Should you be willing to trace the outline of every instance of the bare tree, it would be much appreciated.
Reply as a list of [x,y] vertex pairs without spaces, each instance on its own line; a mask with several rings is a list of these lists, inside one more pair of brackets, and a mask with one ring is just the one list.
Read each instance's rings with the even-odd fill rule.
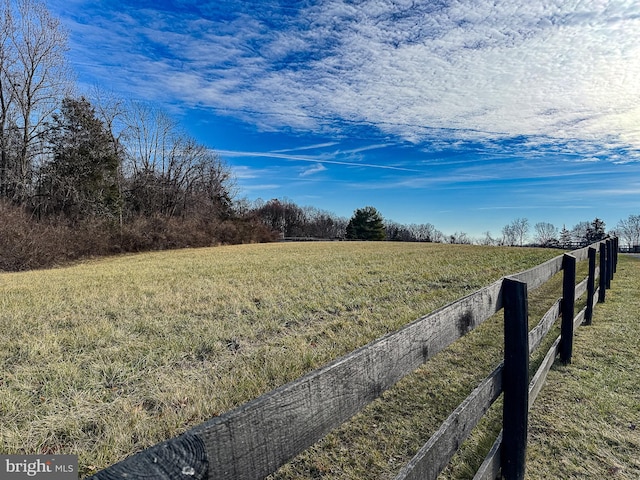
[[210,218],[214,217],[219,219],[228,217],[232,213],[233,181],[231,172],[214,151],[186,136],[180,136],[176,141],[162,178],[168,193],[164,202],[172,209],[166,212],[172,215],[204,215]]
[[480,244],[485,246],[489,246],[496,245],[497,243],[496,239],[492,238],[491,233],[490,231],[486,231],[485,233],[484,231],[484,237],[480,240]]
[[523,246],[529,230],[529,223],[527,218],[517,218],[503,228],[502,232],[503,236],[503,243],[510,246],[517,245]]
[[91,91],[89,96],[97,117],[102,121],[107,131],[111,138],[111,143],[113,146],[115,155],[121,155],[124,150],[123,140],[122,139],[127,126],[125,121],[126,107],[125,101],[113,94],[102,90],[95,86]]
[[292,201],[285,199],[271,199],[255,210],[254,212],[261,221],[274,232],[277,232],[284,237],[296,237],[305,235],[305,227],[308,221],[307,213]]
[[529,224],[528,219],[524,218],[517,218],[513,223],[518,241],[520,246],[523,246],[528,234],[529,230]]
[[589,245],[589,234],[591,225],[588,221],[582,221],[573,226],[572,231],[572,239],[576,244],[585,245]]
[[618,234],[630,248],[632,247],[640,245],[640,215],[629,215],[628,219],[620,220],[617,225],[616,228]]
[[307,206],[302,208],[306,219],[305,236],[328,239],[341,238],[345,236],[348,220],[344,218],[340,218],[329,212],[315,207]]
[[146,104],[132,102],[126,108],[124,120],[126,127],[123,137],[127,147],[130,173],[134,175],[149,173],[162,172],[166,170],[166,163],[179,125],[165,113]]
[[553,224],[545,222],[539,222],[534,225],[535,235],[535,241],[538,245],[545,246],[554,246],[559,244],[558,236],[558,228],[553,225]]
[[386,221],[385,224],[386,235],[387,240],[392,241],[397,241],[412,242],[416,240],[411,231],[409,227],[392,221]]
[[514,228],[512,224],[507,224],[502,229],[502,245],[512,246],[516,244],[516,234]]
[[465,232],[456,232],[454,233],[449,235],[448,238],[448,243],[453,244],[471,244],[472,242],[471,240]]
[[163,112],[146,104],[138,103],[131,103],[127,106],[124,117],[125,127],[122,137],[126,149],[124,174],[129,180],[126,195],[129,199],[129,203],[134,212],[149,215],[153,213],[170,213],[171,206],[167,204],[166,198],[169,193],[166,179],[170,162],[176,158],[177,132],[178,126],[176,122]]
[[443,242],[443,236],[442,232],[438,231],[433,224],[429,223],[424,224],[412,224],[408,226],[408,227],[415,239],[415,241],[424,242]]
[[[71,90],[65,54],[67,49],[67,37],[58,19],[52,17],[44,5],[33,0],[1,0],[3,18],[1,44],[0,87],[2,97],[0,101],[0,124],[4,138],[0,143],[3,153],[0,157],[4,164],[2,169],[5,182],[5,192],[9,190],[6,184],[11,173],[13,200],[24,202],[27,198],[32,184],[35,160],[41,152],[43,134],[48,120],[61,101]],[[20,143],[17,147],[13,171],[9,168],[6,130],[12,127],[20,131]]]
[[[131,213],[147,216],[158,214],[169,217],[203,214],[218,218],[229,216],[232,210],[233,182],[231,171],[214,151],[199,143],[181,130],[177,122],[164,112],[146,104],[132,103],[125,108],[119,103],[103,114],[112,116],[112,123],[106,122],[114,132],[119,131],[117,138],[119,147],[124,148],[125,163],[122,176],[127,180],[124,195]],[[121,117],[124,127],[118,126]]]
[[14,169],[10,162],[9,143],[9,125],[15,121],[14,100],[14,93],[11,87],[11,73],[15,68],[15,55],[10,41],[14,28],[11,15],[7,11],[7,6],[6,1],[2,5],[3,11],[2,22],[0,25],[0,196],[6,197],[10,195],[9,179],[11,173]]

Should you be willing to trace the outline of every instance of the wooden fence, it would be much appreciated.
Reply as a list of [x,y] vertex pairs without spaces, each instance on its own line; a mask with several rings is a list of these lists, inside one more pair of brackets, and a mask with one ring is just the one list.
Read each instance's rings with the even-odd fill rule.
[[[264,478],[357,413],[400,379],[415,370],[430,358],[504,308],[505,358],[449,416],[436,432],[397,476],[396,480],[417,479],[434,479],[446,466],[461,444],[499,396],[503,392],[503,429],[474,479],[493,479],[500,475],[508,479],[524,478],[528,412],[558,354],[564,363],[571,362],[574,327],[591,322],[594,305],[604,301],[617,264],[617,239],[612,238],[557,257],[529,270],[503,279],[414,321],[397,331],[386,335],[317,370],[171,439],[132,456],[95,474],[93,479],[256,479]],[[527,293],[543,284],[563,270],[563,295],[529,333]],[[553,344],[530,383],[528,377],[529,357],[561,316],[561,334]],[[589,260],[589,275],[581,281],[576,281],[576,263]],[[586,307],[574,317],[575,299],[587,293]]]

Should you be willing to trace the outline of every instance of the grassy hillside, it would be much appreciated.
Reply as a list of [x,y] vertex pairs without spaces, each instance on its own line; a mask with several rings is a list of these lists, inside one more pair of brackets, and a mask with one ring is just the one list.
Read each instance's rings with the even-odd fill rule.
[[[88,474],[273,389],[412,320],[508,274],[520,271],[557,255],[558,251],[424,244],[364,243],[308,243],[233,246],[124,256],[45,271],[0,274],[0,444],[4,453],[78,453],[82,474]],[[371,479],[393,473],[429,435],[486,372],[480,368],[498,359],[501,329],[490,321],[467,341],[452,348],[385,395],[366,412],[363,424],[356,419],[306,455],[276,474],[284,479],[325,474],[332,477],[361,478],[364,471]]]

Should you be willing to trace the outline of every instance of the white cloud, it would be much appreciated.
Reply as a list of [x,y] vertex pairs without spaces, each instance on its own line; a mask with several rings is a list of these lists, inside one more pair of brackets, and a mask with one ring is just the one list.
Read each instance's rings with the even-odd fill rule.
[[341,160],[342,156],[347,153],[367,150],[371,148],[364,147],[353,151],[335,152],[331,154],[325,154],[307,155],[284,153],[280,151],[265,152],[255,151],[217,150],[215,151],[224,158],[238,158],[242,157],[257,158],[268,158],[295,161],[312,162],[316,164],[330,164],[347,166],[351,167],[368,168],[409,172],[415,172],[419,170],[392,165],[365,163],[358,161]]
[[278,150],[273,151],[279,153],[293,152],[294,151],[308,150],[324,148],[333,146],[338,145],[338,142],[326,142],[324,143],[304,146],[286,149]]
[[313,175],[327,170],[327,169],[322,163],[318,163],[313,166],[302,171],[299,175],[303,177]]
[[[367,0],[355,4],[340,0],[328,0],[297,12],[288,6],[287,15],[268,17],[269,5],[248,7],[236,2],[223,1],[201,6],[203,15],[174,16],[154,10],[128,11],[75,26],[105,47],[101,52],[81,51],[97,76],[105,64],[120,65],[113,81],[155,101],[160,96],[226,112],[268,128],[290,127],[311,129],[334,128],[342,122],[365,123],[412,142],[436,138],[443,132],[452,140],[498,141],[522,136],[529,145],[560,149],[568,142],[573,149],[595,157],[597,148],[630,149],[628,157],[640,159],[640,2],[620,0],[588,0],[583,2],[506,0],[496,6],[493,1],[451,1],[445,8],[430,2]],[[228,12],[240,11],[221,21],[206,17],[207,8]]]

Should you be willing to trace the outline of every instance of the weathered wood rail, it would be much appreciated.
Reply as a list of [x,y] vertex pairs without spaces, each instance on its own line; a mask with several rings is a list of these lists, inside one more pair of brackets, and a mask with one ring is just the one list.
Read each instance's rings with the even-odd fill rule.
[[[386,335],[317,370],[171,439],[132,456],[93,475],[94,480],[129,478],[136,479],[260,479],[270,474],[357,413],[403,377],[415,370],[436,354],[504,308],[505,324],[505,358],[450,415],[436,432],[397,476],[395,480],[414,479],[434,479],[446,466],[459,447],[500,394],[504,394],[503,429],[477,474],[475,479],[492,479],[500,475],[509,479],[521,479],[524,474],[528,411],[545,381],[546,376],[557,355],[565,363],[571,360],[574,327],[582,323],[590,323],[595,303],[604,301],[617,263],[617,239],[614,238],[562,255],[529,270],[507,277],[416,320],[397,331]],[[563,270],[563,294],[532,330],[528,331],[528,292],[543,284]],[[529,357],[561,316],[561,334],[552,346],[530,383],[528,377]],[[576,284],[576,263],[589,259],[589,276]],[[587,307],[574,316],[575,300],[587,293]]]

